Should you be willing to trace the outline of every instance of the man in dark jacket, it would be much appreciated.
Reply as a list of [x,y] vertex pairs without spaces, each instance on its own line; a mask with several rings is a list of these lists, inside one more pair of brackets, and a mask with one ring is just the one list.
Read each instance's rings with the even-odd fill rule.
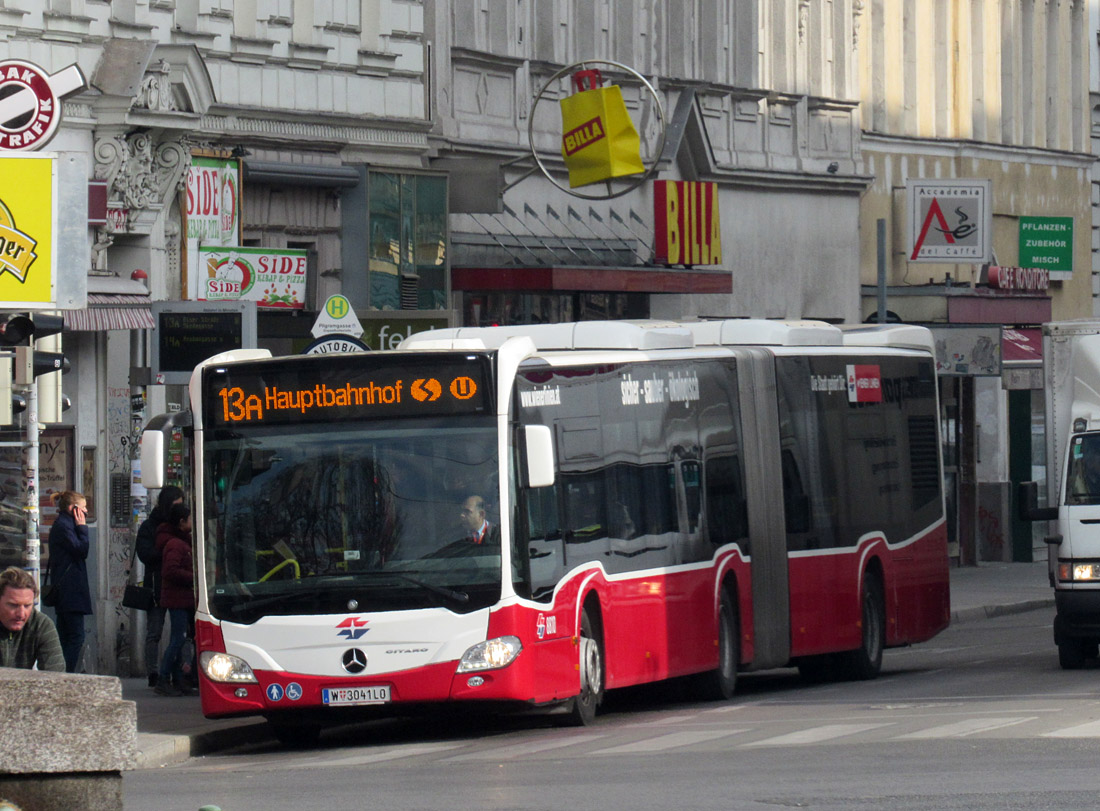
[[0,667],[9,667],[29,669],[36,667],[40,670],[61,672],[65,670],[65,663],[57,632],[51,619],[34,608],[34,602],[38,592],[34,579],[29,573],[16,567],[10,567],[0,573]]
[[86,498],[81,494],[71,490],[51,495],[56,502],[59,511],[48,536],[50,583],[57,588],[59,595],[55,609],[58,633],[64,654],[67,672],[76,672],[85,638],[85,616],[93,613],[91,602],[86,563],[90,548],[89,532],[86,522]]

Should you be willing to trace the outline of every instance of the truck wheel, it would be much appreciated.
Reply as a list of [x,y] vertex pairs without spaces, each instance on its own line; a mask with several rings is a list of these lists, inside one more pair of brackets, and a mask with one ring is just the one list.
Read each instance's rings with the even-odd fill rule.
[[1068,670],[1079,669],[1083,667],[1086,659],[1086,643],[1078,639],[1067,639],[1058,643],[1059,661],[1061,668]]

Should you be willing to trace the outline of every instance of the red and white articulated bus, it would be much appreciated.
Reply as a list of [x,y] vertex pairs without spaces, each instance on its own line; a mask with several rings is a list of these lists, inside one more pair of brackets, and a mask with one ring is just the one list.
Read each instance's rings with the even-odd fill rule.
[[[554,708],[579,725],[591,723],[606,690],[689,675],[712,698],[730,698],[740,672],[793,665],[815,676],[874,678],[885,649],[930,639],[949,622],[948,564],[933,348],[929,331],[906,325],[837,328],[820,322],[727,321],[693,322],[605,322],[442,330],[410,336],[397,351],[271,358],[258,349],[220,355],[201,363],[190,383],[200,693],[206,716],[264,714],[284,740],[307,738],[370,707],[477,701],[488,707]],[[165,436],[180,417],[154,419],[143,438],[143,474],[154,489],[165,468]],[[470,512],[483,531],[471,537]]]

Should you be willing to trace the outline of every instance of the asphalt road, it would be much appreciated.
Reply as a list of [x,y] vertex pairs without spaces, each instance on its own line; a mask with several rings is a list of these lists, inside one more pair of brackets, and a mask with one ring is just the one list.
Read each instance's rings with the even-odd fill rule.
[[646,809],[873,809],[1093,809],[1100,786],[1100,662],[1080,671],[1060,671],[1050,631],[1052,608],[957,625],[923,646],[887,652],[882,676],[873,682],[810,685],[786,670],[742,676],[735,700],[723,704],[693,702],[674,684],[614,695],[595,726],[583,729],[557,728],[550,719],[487,719],[469,715],[391,720],[328,732],[314,750],[290,751],[268,744],[191,760],[178,766],[126,774],[124,779],[126,808],[173,811],[213,804],[225,811],[261,809],[597,809],[611,811]]

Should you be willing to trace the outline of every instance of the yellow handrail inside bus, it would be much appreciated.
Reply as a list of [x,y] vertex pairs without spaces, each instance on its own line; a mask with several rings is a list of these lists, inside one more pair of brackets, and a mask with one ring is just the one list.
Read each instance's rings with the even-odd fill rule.
[[260,578],[259,582],[264,582],[283,568],[288,565],[293,565],[295,572],[295,579],[301,579],[300,567],[297,561],[293,559],[287,559],[279,563]]

